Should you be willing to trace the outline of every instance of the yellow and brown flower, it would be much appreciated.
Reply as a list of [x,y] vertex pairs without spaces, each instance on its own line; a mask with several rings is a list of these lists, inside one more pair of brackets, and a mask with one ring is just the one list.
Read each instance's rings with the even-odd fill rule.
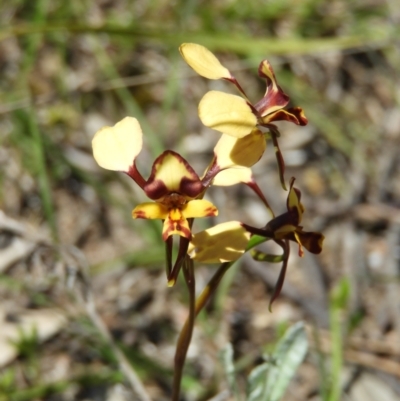
[[180,51],[185,61],[200,75],[210,79],[224,79],[234,84],[238,89],[243,97],[238,96],[218,91],[211,91],[205,94],[199,105],[199,116],[203,124],[225,134],[240,138],[250,134],[256,126],[261,126],[276,129],[271,123],[277,121],[288,121],[300,125],[307,125],[307,120],[302,109],[298,107],[283,109],[288,105],[290,100],[277,83],[272,67],[268,61],[264,60],[259,64],[258,75],[266,80],[266,91],[262,99],[256,103],[250,102],[244,91],[232,73],[220,63],[213,53],[201,45],[190,43],[185,43],[180,46]]
[[264,228],[252,230],[253,233],[270,238],[276,241],[289,240],[296,242],[299,247],[299,257],[304,255],[303,247],[307,249],[310,253],[319,254],[322,250],[322,248],[324,237],[321,233],[304,231],[302,226],[300,225],[304,211],[304,208],[300,200],[301,198],[301,193],[298,189],[294,187],[294,178],[292,178],[290,184],[290,188],[287,200],[287,212],[284,213],[270,220]]
[[164,241],[170,236],[176,234],[189,239],[191,238],[191,230],[187,219],[198,217],[216,216],[218,212],[216,207],[209,201],[202,199],[196,199],[204,192],[205,188],[199,177],[185,159],[175,152],[168,150],[164,152],[154,161],[149,179],[145,180],[136,168],[135,160],[142,147],[142,131],[137,120],[131,117],[127,117],[112,127],[103,128],[95,134],[92,144],[94,157],[98,164],[105,169],[125,172],[139,185],[153,202],[147,202],[137,205],[132,212],[133,218],[157,219],[164,220],[162,237]]

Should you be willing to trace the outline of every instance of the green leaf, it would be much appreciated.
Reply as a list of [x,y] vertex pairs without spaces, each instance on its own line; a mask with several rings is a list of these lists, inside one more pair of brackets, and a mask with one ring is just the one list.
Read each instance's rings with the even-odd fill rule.
[[267,380],[270,365],[269,361],[258,366],[252,370],[248,378],[248,396],[247,401],[261,401],[265,399]]
[[248,243],[246,250],[247,251],[264,242],[268,241],[271,238],[264,237],[257,235],[252,235]]
[[247,401],[277,401],[281,399],[297,369],[304,359],[306,355],[308,347],[308,342],[303,322],[299,322],[287,330],[284,336],[278,343],[275,350],[269,360],[263,364],[256,367],[250,374],[248,380],[248,396]]
[[231,393],[237,400],[240,398],[239,394],[239,390],[237,384],[237,380],[235,374],[235,368],[233,360],[233,348],[231,343],[228,343],[222,350],[220,354],[220,359],[223,365],[228,384],[229,389]]
[[280,255],[267,254],[257,250],[251,249],[250,254],[254,260],[259,261],[265,261],[271,263],[279,263],[283,261],[284,259],[284,254]]
[[334,287],[334,288],[331,293],[331,299],[332,307],[340,310],[345,308],[347,304],[350,295],[351,289],[350,284],[348,279],[344,278]]

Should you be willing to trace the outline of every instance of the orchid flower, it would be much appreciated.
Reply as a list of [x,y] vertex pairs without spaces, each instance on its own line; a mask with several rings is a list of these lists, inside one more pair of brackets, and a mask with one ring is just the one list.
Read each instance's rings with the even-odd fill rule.
[[[133,179],[152,201],[139,204],[132,211],[132,218],[157,219],[163,220],[162,238],[166,242],[167,252],[167,272],[172,286],[182,259],[186,253],[189,242],[192,238],[191,227],[191,219],[196,218],[214,216],[218,214],[217,208],[210,202],[202,198],[206,190],[211,184],[220,185],[233,185],[240,182],[246,183],[263,197],[261,192],[253,181],[250,168],[261,156],[265,148],[265,139],[262,133],[257,130],[246,138],[238,139],[223,135],[216,147],[213,161],[201,179],[186,160],[176,152],[169,150],[164,151],[153,163],[150,175],[146,181],[136,167],[136,159],[143,146],[143,134],[137,118],[126,117],[114,126],[101,128],[95,135],[92,142],[94,157],[99,166],[109,170],[124,172]],[[175,265],[172,269],[172,235],[179,235],[181,240]]]
[[[302,226],[300,225],[304,211],[304,207],[301,202],[301,193],[298,189],[294,187],[294,177],[290,182],[290,188],[286,204],[287,208],[286,212],[272,219],[262,228],[255,228],[243,223],[243,227],[253,234],[262,237],[264,237],[268,240],[272,240],[282,247],[283,251],[282,259],[283,263],[270,303],[270,307],[275,299],[278,297],[282,289],[286,273],[290,250],[289,241],[293,241],[297,243],[299,248],[298,253],[301,258],[304,254],[303,247],[313,254],[319,254],[322,250],[324,237],[321,233],[304,231]],[[258,253],[256,260],[263,260],[262,253]]]
[[301,258],[304,254],[303,247],[307,249],[310,253],[319,254],[322,250],[322,246],[324,238],[322,234],[315,232],[308,232],[304,231],[302,226],[300,225],[304,211],[304,207],[301,202],[301,191],[294,187],[294,178],[292,178],[290,184],[290,188],[287,200],[287,211],[271,220],[265,227],[263,230],[265,236],[277,240],[290,240],[296,242],[299,248],[298,253]]
[[224,79],[234,84],[241,91],[242,97],[218,91],[210,91],[202,99],[199,106],[199,115],[204,125],[226,134],[239,138],[248,135],[257,125],[269,127],[271,122],[284,120],[292,122],[298,125],[307,125],[307,120],[301,108],[295,107],[284,110],[290,100],[277,83],[272,67],[266,59],[261,62],[258,69],[259,76],[265,79],[267,84],[266,91],[262,99],[254,104],[249,101],[244,91],[231,72],[220,63],[213,53],[201,45],[190,43],[185,43],[180,46],[181,54],[186,62],[200,75],[209,79]]
[[[150,177],[146,181],[138,170],[135,161],[142,148],[142,130],[136,118],[126,117],[114,126],[101,128],[95,135],[92,142],[94,157],[99,166],[109,170],[124,172],[133,179],[152,201],[139,204],[132,211],[132,218],[159,219],[163,220],[162,238],[166,242],[167,254],[167,274],[170,286],[174,284],[191,237],[191,224],[188,219],[199,217],[216,216],[218,212],[216,207],[210,202],[201,198],[206,187],[192,168],[184,158],[175,152],[167,150],[157,157],[152,166]],[[173,269],[172,267],[172,240],[171,236],[176,234],[181,237],[178,256]]]
[[231,72],[221,64],[214,54],[201,45],[190,43],[185,43],[180,46],[180,52],[186,62],[200,75],[209,79],[224,79],[234,84],[243,96],[238,96],[214,90],[207,92],[201,100],[199,106],[199,116],[203,124],[208,127],[236,138],[242,138],[251,134],[256,127],[264,127],[270,130],[275,148],[282,185],[285,189],[284,178],[284,164],[277,141],[279,134],[278,128],[272,123],[276,121],[288,121],[300,125],[306,125],[308,121],[300,107],[285,109],[290,100],[277,83],[276,77],[270,64],[266,59],[261,62],[258,69],[258,75],[266,80],[266,91],[262,99],[255,103],[251,102],[238,82]]
[[217,216],[217,208],[209,201],[202,199],[196,199],[205,189],[199,177],[185,159],[177,153],[169,150],[165,151],[154,161],[149,179],[145,180],[136,168],[135,160],[142,147],[142,131],[137,120],[131,117],[127,117],[112,127],[104,127],[95,134],[92,144],[94,157],[99,166],[109,170],[121,171],[129,175],[144,191],[149,198],[155,202],[140,203],[132,211],[132,218],[159,219],[164,220],[162,237],[165,242],[169,236],[175,234],[190,239],[191,235],[188,218],[212,216]]

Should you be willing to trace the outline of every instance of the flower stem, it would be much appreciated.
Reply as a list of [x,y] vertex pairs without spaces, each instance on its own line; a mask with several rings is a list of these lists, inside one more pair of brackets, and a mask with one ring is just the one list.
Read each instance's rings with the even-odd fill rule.
[[207,285],[203,290],[199,297],[195,300],[195,287],[193,261],[188,257],[187,257],[183,266],[184,277],[189,290],[190,304],[189,315],[181,331],[177,344],[175,356],[175,367],[173,383],[173,388],[172,401],[179,401],[180,388],[184,364],[187,352],[190,342],[193,330],[194,322],[195,318],[205,305],[218,286],[223,276],[233,263],[229,262],[221,264]]
[[179,397],[184,364],[192,336],[195,318],[196,317],[195,308],[195,288],[194,265],[193,260],[186,256],[182,268],[185,280],[189,293],[189,315],[182,329],[177,342],[174,364],[175,364],[172,394],[172,401],[179,401]]

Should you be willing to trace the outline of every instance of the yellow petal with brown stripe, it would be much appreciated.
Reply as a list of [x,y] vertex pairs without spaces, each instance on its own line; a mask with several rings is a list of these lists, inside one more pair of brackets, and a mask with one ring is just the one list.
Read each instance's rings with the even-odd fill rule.
[[138,205],[134,208],[132,212],[132,216],[135,220],[137,218],[150,219],[163,219],[167,218],[168,214],[168,209],[163,205],[159,203],[153,202],[146,202]]
[[184,205],[182,209],[182,214],[187,218],[197,218],[213,216],[217,216],[218,212],[217,208],[210,202],[206,200],[202,199],[193,200]]
[[167,217],[164,222],[163,229],[162,237],[165,242],[169,236],[174,235],[179,235],[189,239],[191,238],[191,231],[187,220],[180,209],[176,208],[170,210]]

